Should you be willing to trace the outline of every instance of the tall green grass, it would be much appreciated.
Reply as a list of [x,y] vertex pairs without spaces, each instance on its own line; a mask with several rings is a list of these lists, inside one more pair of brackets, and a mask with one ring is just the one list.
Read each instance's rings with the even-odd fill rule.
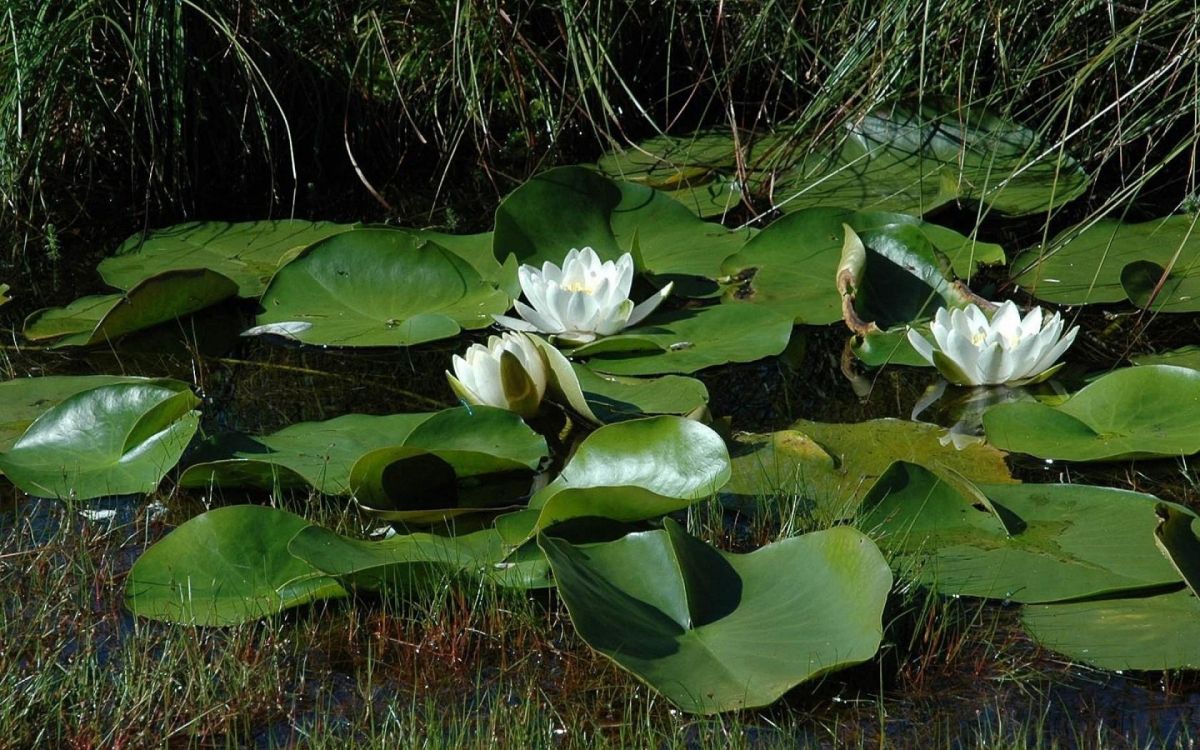
[[59,3],[11,0],[0,16],[0,192],[8,262],[106,247],[130,229],[197,216],[329,215],[482,225],[494,199],[530,173],[555,162],[592,159],[600,149],[698,125],[791,129],[801,144],[824,135],[844,120],[894,98],[981,105],[1028,123],[1044,135],[1047,149],[1075,152],[1101,180],[1085,204],[1092,213],[1119,211],[1139,200],[1165,212],[1197,193],[1196,134],[1200,126],[1200,11],[1195,0],[1163,0],[1139,4],[1078,0],[1060,3],[945,0],[725,3],[529,0],[498,6],[485,0],[230,3],[211,0],[69,0]]

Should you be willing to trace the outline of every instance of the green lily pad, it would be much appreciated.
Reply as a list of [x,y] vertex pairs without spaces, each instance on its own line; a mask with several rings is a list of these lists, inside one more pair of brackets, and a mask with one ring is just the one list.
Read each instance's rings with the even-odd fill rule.
[[750,230],[730,230],[718,224],[704,221],[672,198],[647,186],[627,182],[615,183],[591,170],[578,167],[562,167],[538,174],[508,196],[497,209],[494,254],[500,261],[514,254],[521,263],[539,266],[545,261],[560,264],[570,249],[591,246],[603,260],[613,260],[632,249],[637,238],[641,270],[678,283],[676,293],[710,294],[716,290],[716,282],[701,280],[718,277],[723,259],[736,252],[754,232]]
[[735,147],[729,131],[699,131],[685,138],[659,136],[630,147],[616,150],[602,156],[598,163],[599,170],[615,180],[630,182],[656,189],[682,205],[693,214],[703,217],[720,216],[737,207],[741,201],[741,194],[736,182],[730,178],[736,167]]
[[881,478],[864,500],[860,523],[893,558],[893,564],[918,581],[942,593],[1027,602],[1043,602],[1107,595],[1174,584],[1180,576],[1155,545],[1157,498],[1119,489],[1070,484],[970,485],[939,476],[916,464],[896,463]]
[[236,295],[237,287],[233,281],[218,273],[204,269],[172,270],[146,279],[124,293],[80,297],[65,308],[49,308],[35,312],[26,321],[23,334],[32,341],[50,341],[53,346],[83,346],[112,341],[126,334],[179,318],[210,306]]
[[[715,279],[721,275],[723,261],[740,250],[744,243],[758,232],[752,229],[730,230],[719,224],[701,220],[686,207],[664,193],[645,186],[632,183],[617,183],[621,193],[621,201],[610,214],[610,225],[620,247],[628,250],[637,236],[642,269],[664,280],[675,280],[677,286],[694,287],[696,283],[687,277]],[[674,293],[678,294],[685,290],[677,289]]]
[[407,445],[430,450],[441,448],[493,453],[495,460],[533,469],[546,453],[545,442],[512,412],[479,405],[470,410],[460,407],[434,413],[401,414],[380,416],[352,414],[324,421],[293,424],[271,435],[252,437],[241,435],[221,436],[197,452],[194,463],[181,474],[180,487],[191,488],[250,486],[271,489],[310,486],[323,494],[350,495],[352,470],[358,460],[378,450]]
[[381,229],[364,229],[333,236],[310,247],[276,274],[260,301],[264,311],[257,319],[258,326],[296,324],[288,336],[303,343],[353,347],[413,345],[456,335],[464,328],[482,328],[492,323],[492,315],[507,311],[511,298],[491,282],[485,281],[471,265],[448,250],[407,232]]
[[772,199],[774,206],[788,212],[816,206],[831,205],[919,214],[956,200],[976,200],[1004,214],[1025,215],[1048,211],[1081,195],[1090,182],[1080,164],[1057,148],[1049,148],[1028,128],[973,107],[944,113],[928,105],[919,109],[898,105],[878,110],[848,124],[844,132],[774,172]]
[[352,539],[317,526],[309,526],[294,536],[289,546],[290,552],[323,572],[359,587],[411,589],[423,582],[436,582],[460,576],[487,580],[502,586],[524,589],[552,587],[548,564],[537,546],[531,543],[515,550],[504,544],[498,532],[493,528],[449,536],[422,532],[397,535],[378,541]]
[[1170,274],[1152,303],[1154,312],[1200,312],[1200,229],[1193,215],[1176,215],[1140,223],[1125,223],[1113,220],[1102,220],[1083,228],[1068,229],[1050,241],[1047,246],[1023,253],[1013,262],[1014,280],[1039,299],[1060,304],[1087,304],[1131,301],[1140,307],[1149,307],[1149,295],[1158,284],[1164,269],[1170,268]]
[[615,542],[575,546],[544,534],[538,539],[549,560],[559,592],[582,639],[688,712],[705,714],[768,705],[797,684],[873,657],[882,637],[882,612],[893,579],[881,554],[865,536],[845,526],[776,542],[747,555],[721,553],[685,533],[677,523],[665,518],[663,530],[631,534]]
[[336,579],[329,577],[288,552],[288,542],[310,524],[302,518],[275,508],[244,505],[215,509],[187,521],[146,551],[132,567],[125,585],[126,606],[137,615],[152,619],[188,624],[215,626],[233,625],[270,616],[288,608],[314,601],[345,596],[346,592]]
[[823,205],[918,214],[956,200],[978,200],[1000,212],[1017,215],[1045,212],[1081,195],[1090,179],[1073,157],[1046,146],[1032,130],[974,107],[944,112],[930,106],[894,105],[851,120],[825,140],[814,144],[790,135],[787,123],[773,133],[734,133],[727,130],[703,130],[686,137],[660,136],[601,158],[600,168],[610,175],[666,191],[702,216],[719,214],[738,199],[729,184],[741,166],[752,204],[768,199],[772,207],[787,213]]
[[310,486],[322,493],[337,495],[349,494],[350,470],[356,460],[373,450],[392,445],[402,445],[416,427],[431,417],[430,413],[377,416],[351,414],[324,421],[293,424],[273,434],[254,437],[236,434],[219,436],[201,447],[192,458],[194,462],[181,473],[179,484],[185,488],[231,487],[246,486],[274,489]]
[[1141,366],[1160,365],[1168,365],[1187,368],[1200,371],[1200,345],[1189,345],[1173,350],[1166,351],[1155,354],[1144,354],[1131,357],[1131,362],[1135,365]]
[[588,367],[598,372],[616,375],[647,375],[667,373],[690,373],[710,367],[733,362],[749,362],[779,354],[787,347],[792,331],[792,321],[767,310],[749,305],[717,305],[700,308],[652,315],[646,322],[621,334],[603,338],[572,350],[571,358],[586,359]]
[[604,422],[621,421],[647,415],[665,414],[684,415],[707,404],[709,398],[707,389],[702,382],[693,378],[674,375],[668,375],[656,378],[634,378],[600,374],[579,363],[573,363],[572,368],[578,379],[585,398],[593,412]]
[[171,381],[150,381],[99,386],[73,395],[39,416],[6,453],[0,455],[0,468],[23,492],[40,497],[87,499],[111,495],[152,492],[178,460],[198,427],[199,413],[193,409],[201,403],[184,384]]
[[717,433],[699,422],[673,416],[658,416],[604,425],[583,440],[557,478],[529,499],[530,510],[520,517],[510,538],[516,542],[556,523],[576,518],[594,516],[621,522],[641,521],[685,508],[699,500],[714,495],[729,479],[729,456],[724,442]]
[[1073,603],[1026,606],[1022,618],[1025,629],[1039,643],[1076,661],[1111,670],[1143,670],[1200,669],[1200,601],[1187,589],[1164,594]]
[[[800,323],[822,325],[842,320],[842,301],[835,280],[841,262],[846,224],[859,234],[870,252],[867,257],[879,260],[869,266],[893,264],[899,273],[887,277],[920,283],[914,273],[939,279],[939,284],[945,285],[945,271],[936,269],[935,250],[948,258],[957,274],[968,277],[977,263],[1003,263],[1004,255],[1000,246],[975,242],[947,228],[904,215],[833,208],[811,208],[780,218],[749,240],[741,251],[725,260],[722,271],[735,280],[725,293],[725,301],[751,303],[769,308]],[[919,260],[920,269],[908,268],[914,259]],[[881,281],[880,289],[888,286]]]
[[1163,365],[1151,365],[1116,370],[1097,379],[1056,407],[1034,401],[1000,404],[985,412],[983,421],[988,441],[999,448],[1025,453],[1042,458],[1081,461],[1121,460],[1130,458],[1184,456],[1200,451],[1200,372],[1186,368]]
[[[357,500],[373,513],[389,520],[400,520],[415,523],[431,523],[462,514],[514,505],[524,501],[530,492],[530,476],[549,453],[545,440],[526,425],[519,416],[509,411],[483,406],[441,411],[419,425],[403,443],[374,450],[359,457],[350,470],[349,485]],[[489,481],[463,486],[461,480],[474,477]],[[507,482],[495,476],[517,472],[518,476]]]
[[296,220],[237,222],[191,222],[133,235],[118,247],[113,256],[100,262],[98,270],[106,283],[119,289],[129,290],[146,280],[168,271],[192,269],[207,269],[229,278],[237,284],[239,296],[250,298],[259,297],[276,270],[306,247],[330,236],[354,229],[358,225]]
[[561,263],[569,249],[589,246],[604,260],[616,260],[621,254],[609,222],[610,215],[621,201],[621,192],[614,183],[596,172],[578,167],[559,167],[535,175],[507,196],[496,209],[494,237],[494,257],[503,262],[511,253],[523,264],[539,266],[545,261]]
[[[40,415],[75,394],[101,386],[123,383],[156,383],[161,381],[138,377],[114,375],[89,375],[85,376],[49,376],[25,378],[18,378],[0,383],[0,452],[9,450],[13,443],[33,422]],[[166,380],[180,389],[186,388],[185,384]]]
[[742,447],[734,449],[734,476],[723,492],[749,500],[791,495],[810,499],[821,514],[830,520],[852,516],[863,498],[883,473],[896,461],[907,461],[940,470],[956,472],[977,482],[1013,482],[1001,452],[984,444],[971,445],[960,451],[939,441],[945,430],[936,425],[892,419],[881,419],[857,423],[822,423],[805,420],[796,421],[789,430],[763,435],[744,435],[737,438]]

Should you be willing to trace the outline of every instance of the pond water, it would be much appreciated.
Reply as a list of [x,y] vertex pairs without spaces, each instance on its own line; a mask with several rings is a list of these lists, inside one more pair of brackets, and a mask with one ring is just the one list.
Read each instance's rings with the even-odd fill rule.
[[[1016,606],[965,601],[954,604],[967,614],[972,627],[911,647],[893,642],[879,659],[794,690],[784,702],[744,719],[741,738],[752,747],[803,739],[796,729],[774,728],[781,715],[801,716],[816,745],[830,744],[830,725],[844,741],[889,741],[900,746],[930,746],[969,736],[1011,740],[1014,733],[1071,747],[1122,741],[1186,742],[1200,722],[1200,685],[1191,678],[1160,673],[1121,675],[1077,666],[1035,646],[1021,630]],[[205,430],[264,433],[298,422],[354,413],[382,414],[449,406],[453,403],[440,374],[446,360],[463,345],[457,341],[404,350],[354,351],[277,346],[225,335],[249,324],[248,305],[228,305],[161,328],[144,342],[130,341],[116,348],[66,354],[27,347],[6,349],[12,375],[118,373],[173,377],[195,383],[204,400]],[[855,422],[884,417],[906,419],[923,392],[938,379],[929,371],[893,366],[874,373],[843,365],[844,329],[833,327],[809,330],[803,350],[788,359],[715,368],[702,373],[714,414],[729,415],[735,429],[763,432],[783,428],[799,418],[833,422]],[[50,542],[63,522],[121,537],[121,543],[104,547],[119,578],[151,541],[213,501],[200,492],[173,491],[149,509],[145,497],[133,496],[89,503],[89,510],[114,512],[82,520],[51,500],[31,500],[6,483],[0,525],[0,567],[20,566],[20,553]],[[361,710],[364,698],[353,686],[356,678],[315,653],[308,667],[299,667],[290,690],[308,691],[309,710],[256,728],[259,746],[288,741],[300,726],[330,723]],[[1016,474],[1027,481],[1081,481],[1135,488],[1180,501],[1194,500],[1194,487],[1170,460],[1080,470],[1025,457],[1011,460]],[[118,618],[88,636],[103,645],[90,653],[100,667],[120,656],[134,632],[134,619],[109,597]],[[729,729],[701,720],[687,723],[682,738],[701,746]],[[379,684],[370,700],[384,707],[411,689],[404,681]],[[1088,354],[1107,351],[1094,326],[1109,322],[1102,314],[1084,318]],[[498,711],[491,698],[480,696],[480,711]],[[240,502],[244,496],[231,493],[216,502]],[[69,659],[74,650],[68,645],[60,654]],[[261,492],[245,496],[261,502]]]
[[[768,707],[740,712],[734,729],[716,719],[687,718],[663,703],[644,710],[685,745],[710,746],[731,730],[749,747],[768,747],[808,738],[814,745],[985,746],[1017,740],[1065,747],[1189,745],[1200,722],[1200,684],[1191,672],[1116,672],[1090,668],[1040,646],[1025,632],[1020,603],[994,599],[925,597],[917,580],[900,576],[883,615],[883,644],[874,658],[804,683]],[[18,316],[34,312],[35,301],[21,298],[1,310],[14,334],[1,352],[8,379],[50,375],[117,374],[176,379],[191,386],[200,400],[202,437],[231,433],[260,436],[294,425],[352,414],[383,415],[448,409],[458,404],[444,377],[452,356],[495,332],[457,320],[448,334],[428,335],[399,312],[378,335],[414,336],[415,346],[347,346],[238,335],[305,295],[273,290],[282,272],[255,293],[223,293],[204,309],[100,345],[58,349],[20,342]],[[547,625],[534,676],[539,699],[506,686],[504,665],[514,647],[492,632],[465,636],[466,677],[413,685],[448,655],[429,643],[444,636],[400,605],[371,598],[299,608],[248,632],[203,635],[199,664],[217,659],[211,652],[278,632],[308,650],[285,655],[287,680],[276,688],[276,708],[247,710],[241,732],[262,747],[291,743],[308,728],[342,724],[349,737],[360,731],[354,717],[416,700],[457,701],[476,719],[519,706],[549,725],[576,730],[560,713],[584,712],[600,734],[625,722],[619,697],[596,699],[600,687],[576,674],[591,671],[593,680],[622,680],[623,689],[653,693],[599,657],[573,631],[563,602],[554,594],[535,590],[525,598]],[[122,586],[136,560],[175,527],[213,508],[250,502],[289,508],[358,539],[379,528],[379,520],[353,512],[346,500],[306,490],[277,492],[236,486],[175,487],[170,475],[159,491],[73,503],[31,498],[9,482],[0,482],[0,581],[18,580],[27,565],[43,574],[56,565],[76,567],[65,617],[81,631],[55,633],[53,657],[66,671],[85,659],[97,668],[132,669],[146,635],[172,632],[134,617],[123,605]],[[934,369],[891,365],[869,368],[848,347],[851,332],[838,321],[837,296],[823,325],[802,325],[767,358],[736,356],[740,340],[712,346],[723,358],[690,374],[704,384],[717,431],[734,434],[783,432],[798,420],[832,424],[919,418],[948,428],[963,416],[959,388],[930,406],[928,397],[943,381]],[[1116,303],[1062,308],[1069,324],[1082,326],[1067,366],[1039,396],[1073,393],[1107,372],[1127,366],[1131,356],[1196,343],[1196,314],[1161,315]],[[1090,485],[1135,490],[1196,509],[1200,480],[1186,459],[1163,458],[1084,463],[1012,453],[1004,457],[1012,478],[1023,482]],[[1004,248],[1011,256],[1083,218],[1081,210],[1060,212],[1048,226],[1041,218],[979,220],[974,204],[949,202],[924,219]],[[781,534],[775,506],[758,516],[735,504],[671,511],[694,534],[726,550],[746,553]],[[688,275],[714,285],[719,265],[706,258],[708,276],[693,271],[700,253],[677,252],[638,260],[677,281],[685,310],[744,309],[770,295],[746,289],[771,259],[769,251],[734,280],[747,284],[718,305],[702,284],[688,288]],[[987,298],[1038,302],[997,267],[976,269],[969,262],[971,289]],[[457,273],[491,285],[491,239],[480,262],[472,243],[443,236]],[[34,582],[5,597],[5,618],[16,621],[38,610],[30,600],[51,591]],[[373,670],[358,649],[386,632],[392,659],[412,669]],[[1181,581],[1150,578],[1137,597],[1182,589]],[[18,671],[36,671],[28,644],[6,655]],[[747,348],[778,315],[765,313],[759,324],[739,330]],[[803,511],[802,530],[842,526]],[[198,743],[216,745],[234,733],[222,724]],[[618,368],[635,361],[596,349],[594,356]],[[613,217],[611,238],[629,239],[629,228]],[[99,290],[82,279],[64,300]],[[869,450],[873,435],[866,433],[844,451]],[[544,239],[537,228],[524,227],[532,248]],[[821,304],[804,299],[806,314],[822,315]],[[710,357],[705,341],[682,343]],[[749,216],[743,211],[726,218],[728,227]],[[691,231],[672,215],[663,224]],[[195,463],[197,453],[185,453],[181,465]],[[788,302],[786,283],[773,288]],[[355,633],[338,641],[339,628]]]

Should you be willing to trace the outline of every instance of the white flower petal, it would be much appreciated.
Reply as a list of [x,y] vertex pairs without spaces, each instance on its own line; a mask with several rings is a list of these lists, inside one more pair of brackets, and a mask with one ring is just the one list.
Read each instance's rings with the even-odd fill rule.
[[638,324],[658,308],[670,293],[673,288],[673,282],[670,282],[656,293],[633,308],[625,325],[628,326],[633,326]]
[[933,347],[915,328],[909,328],[907,332],[907,337],[910,344],[917,353],[924,359],[932,364],[933,362]]

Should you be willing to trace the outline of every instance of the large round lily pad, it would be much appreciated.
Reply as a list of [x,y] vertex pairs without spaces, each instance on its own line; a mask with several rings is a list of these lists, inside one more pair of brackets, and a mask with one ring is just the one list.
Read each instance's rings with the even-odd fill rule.
[[998,405],[985,412],[983,419],[988,441],[1002,449],[1034,455],[1043,458],[1082,461],[1115,460],[1142,457],[1184,456],[1200,451],[1200,371],[1165,365],[1150,365],[1116,370],[1096,380],[1058,406],[1026,401]]
[[133,235],[118,247],[113,256],[101,261],[97,269],[107,284],[127,291],[147,279],[168,271],[191,269],[207,269],[221,274],[236,282],[241,297],[258,297],[277,268],[308,246],[327,237],[353,229],[357,225],[297,220],[269,220],[248,222],[191,222]]
[[685,711],[704,714],[767,705],[801,682],[874,656],[882,637],[882,612],[893,579],[883,558],[867,537],[845,526],[774,543],[747,555],[725,554],[686,534],[678,524],[666,518],[663,530],[635,533],[613,542],[575,546],[544,534],[539,539],[577,632],[588,644],[651,686]]
[[37,311],[26,320],[24,334],[29,340],[50,342],[54,346],[82,346],[109,342],[126,334],[179,318],[237,295],[237,285],[227,277],[206,269],[169,270],[143,280],[123,294],[92,295],[80,298],[63,308],[51,308]]
[[278,509],[248,505],[215,509],[187,521],[146,551],[133,566],[125,583],[126,604],[133,613],[147,618],[198,625],[233,625],[273,615],[287,608],[317,600],[341,597],[347,593],[338,582],[287,551],[290,539],[310,525],[305,519]]
[[[1130,301],[1141,307],[1149,307],[1158,312],[1200,312],[1200,229],[1195,215],[1177,215],[1140,223],[1125,223],[1114,220],[1101,220],[1083,228],[1068,229],[1049,242],[1047,246],[1026,252],[1013,261],[1014,280],[1039,299],[1062,304],[1086,304]],[[1156,290],[1166,269],[1170,270],[1160,288]]]
[[893,565],[910,577],[945,594],[973,596],[1025,602],[1046,602],[1149,589],[1179,582],[1179,575],[1155,544],[1157,498],[1119,489],[1071,484],[972,485],[913,464],[896,463],[879,480],[864,501],[859,526],[876,538],[882,548],[893,555]]
[[752,305],[716,305],[702,308],[655,314],[638,326],[572,350],[572,358],[586,360],[588,366],[595,371],[616,375],[646,375],[666,373],[690,373],[710,367],[733,362],[749,362],[778,354],[786,348],[792,333],[792,320]]
[[290,323],[289,336],[303,343],[355,347],[412,345],[457,335],[462,328],[482,328],[492,323],[491,316],[508,310],[510,297],[454,253],[407,232],[384,229],[364,229],[333,236],[312,246],[277,272],[260,301],[263,309],[257,320],[258,325],[280,327]]
[[199,413],[194,409],[200,402],[184,384],[172,381],[109,384],[75,394],[38,417],[6,453],[0,455],[0,468],[16,486],[31,495],[42,497],[88,499],[110,495],[152,492],[180,457],[198,427]]

